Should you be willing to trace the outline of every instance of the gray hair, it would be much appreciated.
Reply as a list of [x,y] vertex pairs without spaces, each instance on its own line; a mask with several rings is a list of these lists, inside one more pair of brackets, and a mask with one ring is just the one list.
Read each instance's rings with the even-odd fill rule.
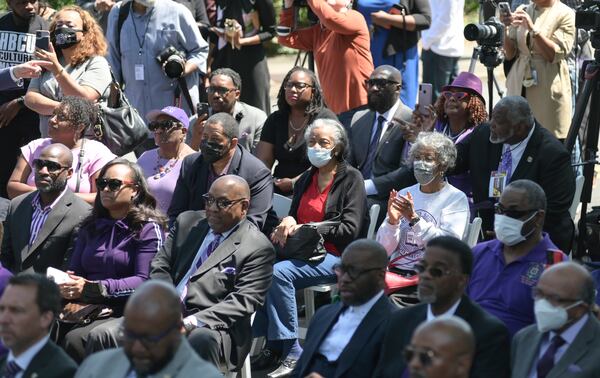
[[517,189],[525,192],[527,203],[533,208],[540,210],[546,210],[547,205],[547,201],[545,193],[543,189],[540,185],[533,181],[526,179],[522,179],[511,182],[504,190],[511,188],[512,189]]
[[494,109],[494,111],[501,109],[505,111],[504,120],[512,126],[523,124],[532,126],[534,123],[534,116],[527,100],[520,96],[508,96],[499,100]]
[[230,140],[234,138],[238,138],[239,132],[239,127],[238,123],[233,116],[232,117],[229,113],[222,112],[216,113],[207,119],[206,124],[219,124],[222,126],[224,135]]
[[313,130],[320,128],[327,127],[331,129],[333,133],[333,141],[336,147],[340,149],[339,153],[338,160],[342,160],[346,154],[349,143],[347,134],[343,126],[337,120],[326,118],[318,118],[313,121],[306,129],[304,136],[304,138],[307,143]]
[[435,152],[436,156],[436,160],[443,169],[444,172],[454,167],[457,156],[457,151],[453,141],[449,138],[441,133],[437,132],[420,132],[418,135],[416,140],[411,147],[409,153],[409,161],[412,163],[417,152],[418,151],[423,148],[432,148]]

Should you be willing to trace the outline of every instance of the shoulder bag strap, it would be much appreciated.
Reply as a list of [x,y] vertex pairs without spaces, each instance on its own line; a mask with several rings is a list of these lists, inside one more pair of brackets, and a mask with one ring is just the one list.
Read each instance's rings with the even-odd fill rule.
[[82,171],[83,161],[85,155],[85,151],[84,147],[85,143],[85,138],[86,137],[82,138],[82,142],[79,154],[79,158],[78,162],[76,175],[77,178],[75,190],[75,193],[78,193],[79,191],[81,180]]

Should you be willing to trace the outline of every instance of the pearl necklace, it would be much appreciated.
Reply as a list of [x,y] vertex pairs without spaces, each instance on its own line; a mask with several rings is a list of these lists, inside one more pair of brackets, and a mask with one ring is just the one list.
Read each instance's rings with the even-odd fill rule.
[[153,168],[156,173],[153,177],[154,180],[157,180],[165,176],[172,170],[179,160],[179,152],[176,157],[170,159],[163,165],[160,164],[160,162],[161,158],[157,150],[157,159],[156,166]]

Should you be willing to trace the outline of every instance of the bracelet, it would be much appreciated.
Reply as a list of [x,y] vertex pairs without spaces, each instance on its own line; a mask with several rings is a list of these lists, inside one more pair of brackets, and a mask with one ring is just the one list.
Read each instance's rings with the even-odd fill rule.
[[62,66],[61,69],[55,76],[56,77],[58,77],[62,75],[65,70],[64,66],[63,68]]

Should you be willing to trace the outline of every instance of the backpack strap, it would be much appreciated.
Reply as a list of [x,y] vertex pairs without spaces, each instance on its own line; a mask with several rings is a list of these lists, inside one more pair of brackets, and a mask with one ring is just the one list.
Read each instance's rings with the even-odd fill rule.
[[119,57],[121,55],[120,44],[120,35],[123,25],[125,21],[128,17],[130,13],[133,3],[133,1],[129,1],[128,3],[122,4],[119,10],[115,40],[116,48],[119,53]]

